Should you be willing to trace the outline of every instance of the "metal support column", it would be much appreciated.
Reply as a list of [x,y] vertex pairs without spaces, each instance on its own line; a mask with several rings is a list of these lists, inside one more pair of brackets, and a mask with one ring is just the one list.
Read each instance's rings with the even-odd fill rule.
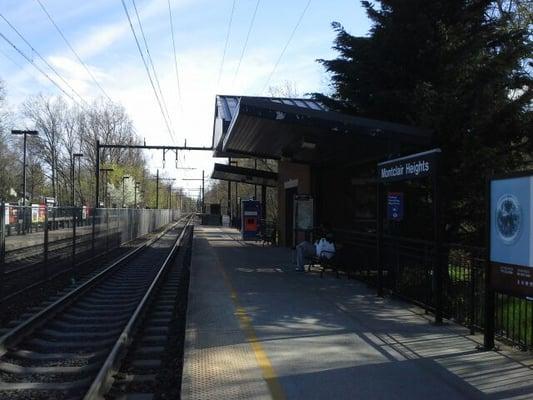
[[75,282],[77,278],[76,263],[76,232],[77,216],[77,212],[75,207],[71,207],[72,215],[72,222],[73,226],[72,233],[72,280]]
[[439,158],[437,157],[434,163],[434,169],[432,175],[433,214],[434,224],[434,267],[433,274],[435,281],[435,324],[442,324],[443,316],[443,276],[441,250],[441,240],[440,199],[440,192],[438,183],[439,165]]
[[5,268],[5,229],[6,225],[5,212],[6,207],[4,202],[2,200],[0,203],[0,300],[3,296],[3,287]]
[[231,227],[232,214],[231,207],[232,209],[231,196],[232,198],[231,187],[231,181],[228,181],[227,184],[227,214],[229,217],[230,221],[230,225]]
[[[256,183],[254,186],[254,200],[257,200],[258,198],[258,186]],[[257,159],[254,159],[254,169],[257,170]]]
[[44,265],[44,274],[46,279],[48,279],[49,275],[48,267],[49,245],[49,220],[48,215],[49,217],[49,209],[48,205],[45,205],[45,209],[44,230],[44,253],[43,257]]
[[93,207],[92,230],[92,240],[91,247],[92,257],[95,257],[95,250],[96,230],[96,226],[97,210],[99,207],[99,186],[100,164],[100,143],[98,139],[96,142],[96,148],[95,171],[95,202]]
[[377,295],[381,297],[384,295],[383,284],[383,259],[382,255],[383,249],[383,184],[379,182],[377,184],[377,200],[376,221],[377,225],[376,229],[377,251],[376,265],[377,269]]
[[159,209],[159,169],[157,169],[156,178],[156,209]]
[[201,191],[202,201],[201,203],[202,207],[201,212],[204,214],[206,212],[205,205],[205,191],[204,178],[205,172],[206,171],[202,170],[202,184]]
[[264,185],[262,185],[261,188],[261,215],[262,219],[266,222],[267,218],[267,210],[266,199],[267,187]]
[[495,292],[492,288],[491,281],[492,268],[490,258],[490,238],[491,216],[491,211],[492,207],[491,202],[491,187],[490,180],[487,178],[486,189],[486,249],[485,282],[484,280],[485,289],[484,320],[485,320],[484,329],[484,342],[483,346],[485,350],[492,350],[495,346]]

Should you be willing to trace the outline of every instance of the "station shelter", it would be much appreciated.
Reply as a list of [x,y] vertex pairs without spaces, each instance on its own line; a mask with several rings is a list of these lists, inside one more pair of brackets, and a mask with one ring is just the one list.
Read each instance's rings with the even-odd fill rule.
[[211,178],[276,187],[278,196],[278,220],[279,244],[292,247],[305,237],[305,232],[300,232],[295,225],[295,203],[301,197],[311,200],[312,225],[316,227],[326,223],[335,229],[359,232],[375,232],[376,220],[376,166],[377,162],[425,150],[431,147],[432,136],[430,131],[401,124],[352,116],[333,111],[317,101],[306,99],[217,95],[216,99],[213,134],[214,157],[223,158],[273,159],[278,161],[277,173],[223,164],[216,164]]

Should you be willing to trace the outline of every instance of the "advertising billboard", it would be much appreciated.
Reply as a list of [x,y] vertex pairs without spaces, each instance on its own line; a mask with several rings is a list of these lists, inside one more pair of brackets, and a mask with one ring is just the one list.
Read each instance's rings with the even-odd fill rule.
[[490,244],[491,285],[495,290],[528,296],[533,295],[533,176],[518,176],[501,179],[493,179],[490,184]]

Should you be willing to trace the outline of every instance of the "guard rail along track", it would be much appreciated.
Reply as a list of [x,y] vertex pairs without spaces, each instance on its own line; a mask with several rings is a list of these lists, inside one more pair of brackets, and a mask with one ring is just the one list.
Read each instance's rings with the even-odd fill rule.
[[118,370],[140,320],[156,290],[164,277],[166,269],[171,265],[192,217],[187,216],[171,226],[156,237],[122,257],[97,275],[0,337],[0,399],[92,399],[101,398],[113,383],[113,374]]

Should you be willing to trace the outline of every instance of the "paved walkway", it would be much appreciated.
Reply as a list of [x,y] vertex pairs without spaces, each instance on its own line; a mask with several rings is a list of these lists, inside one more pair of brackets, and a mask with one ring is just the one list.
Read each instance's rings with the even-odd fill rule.
[[239,241],[236,231],[224,228],[196,227],[191,272],[182,393],[182,399],[479,399],[533,399],[533,356],[511,350],[496,352],[479,352],[474,349],[480,338],[469,336],[467,330],[451,323],[438,327],[418,308],[396,300],[376,298],[373,291],[356,281],[325,276],[322,280],[317,273],[297,273],[287,261],[291,259],[289,250]]

